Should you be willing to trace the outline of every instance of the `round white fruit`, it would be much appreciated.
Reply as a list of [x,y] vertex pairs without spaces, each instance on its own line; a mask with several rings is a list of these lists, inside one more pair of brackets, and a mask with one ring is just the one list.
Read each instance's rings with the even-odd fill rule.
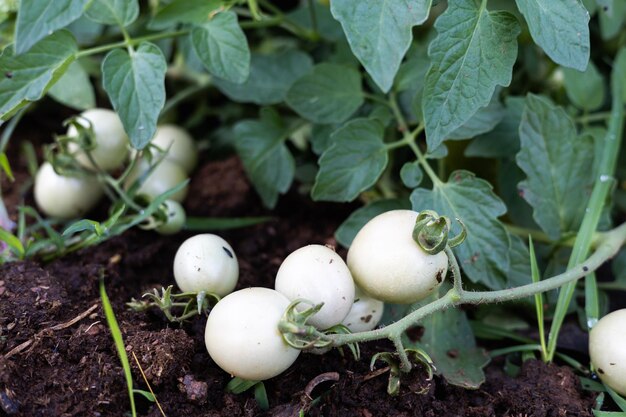
[[151,142],[154,145],[167,152],[166,160],[178,164],[188,175],[193,169],[197,162],[197,149],[194,140],[187,131],[175,125],[167,124],[158,126],[154,137]]
[[184,292],[198,292],[203,291],[224,296],[232,292],[238,282],[239,270],[238,262],[234,250],[222,237],[212,234],[199,234],[188,239],[181,244],[175,256],[174,263],[174,277],[179,288]]
[[[76,120],[79,124],[87,128],[91,127],[94,133],[95,145],[94,149],[89,151],[95,163],[103,170],[110,171],[119,168],[127,158],[129,141],[119,116],[112,110],[100,108],[88,109],[80,115]],[[69,147],[70,152],[74,153],[77,161],[84,167],[90,169],[95,168],[87,155],[80,149],[78,144],[70,142]],[[67,131],[67,136],[74,137],[78,137],[78,130],[71,124]]]
[[373,329],[377,326],[381,319],[384,311],[384,303],[366,294],[358,287],[356,287],[355,301],[352,306],[348,314],[342,322],[352,333],[368,331]]
[[374,298],[391,303],[412,303],[427,297],[442,283],[447,273],[448,259],[444,252],[433,255],[427,254],[411,237],[418,213],[410,210],[393,210],[377,216],[368,222],[358,233],[354,239],[348,253],[347,262],[356,284]]
[[[283,294],[291,301],[301,298],[308,300],[316,304],[325,303],[320,311],[310,318],[308,323],[322,330],[341,323],[350,310],[354,300],[355,291],[354,284],[349,270],[345,263],[335,251],[325,246],[319,245],[308,245],[293,252],[283,261],[276,276],[275,289]],[[300,310],[310,307],[301,304]]]
[[166,221],[155,229],[159,233],[163,235],[169,235],[177,233],[184,227],[186,219],[186,214],[184,209],[180,203],[169,199],[164,202],[166,215],[167,216]]
[[96,178],[90,177],[72,177],[62,176],[56,173],[52,165],[48,162],[44,162],[41,166],[35,178],[34,191],[34,196],[37,206],[48,216],[63,219],[67,219],[80,217],[94,207],[103,194],[103,190]]
[[283,372],[294,363],[300,352],[285,342],[278,328],[278,324],[289,303],[288,299],[279,292],[265,288],[247,288],[230,294],[217,303],[210,313],[207,321],[205,333],[205,343],[210,356],[222,369],[232,375],[246,380],[259,381],[271,378]]
[[[147,161],[141,160],[133,170],[126,180],[125,185],[127,189],[136,181],[142,178],[143,175],[147,175],[137,191],[137,195],[143,195],[151,200],[171,189],[188,178],[185,172],[176,164],[167,160],[161,160],[153,171],[147,174],[150,166]],[[169,197],[169,199],[179,202],[183,201],[187,195],[188,187],[185,187]]]
[[591,329],[589,337],[589,350],[591,362],[600,378],[604,383],[622,396],[626,396],[626,309],[621,309],[608,314],[599,320],[595,326]]

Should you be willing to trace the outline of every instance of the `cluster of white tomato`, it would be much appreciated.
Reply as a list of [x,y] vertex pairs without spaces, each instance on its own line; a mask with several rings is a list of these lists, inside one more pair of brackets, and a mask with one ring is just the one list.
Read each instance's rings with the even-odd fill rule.
[[[87,154],[76,141],[69,142],[68,150],[85,172],[78,176],[64,176],[56,172],[51,163],[43,162],[35,178],[34,193],[35,201],[40,210],[48,216],[61,219],[68,219],[81,217],[96,205],[103,195],[105,189],[95,175],[96,171],[115,172],[124,166],[130,156],[136,155],[129,150],[129,141],[120,119],[114,111],[101,108],[93,108],[82,113],[74,120],[81,126],[93,132],[91,139],[93,142]],[[160,152],[167,152],[155,168],[150,171],[150,162],[142,157],[124,181],[125,189],[131,186],[139,179],[143,180],[137,192],[149,201],[184,181],[197,163],[197,152],[195,142],[188,132],[178,126],[165,124],[158,127],[151,142],[156,153],[153,157],[160,158]],[[184,210],[180,204],[186,195],[188,189],[184,188],[172,196],[166,202],[167,220],[155,230],[167,235],[181,230],[185,220]],[[71,123],[65,136],[77,140],[80,134],[75,125]]]
[[[217,365],[232,375],[249,380],[264,380],[275,376],[286,370],[296,359],[301,351],[286,344],[278,325],[290,302],[301,299],[316,304],[323,303],[323,307],[306,322],[323,331],[341,323],[354,333],[375,329],[382,316],[385,302],[411,303],[427,297],[440,285],[447,272],[447,256],[443,253],[432,255],[426,254],[412,238],[412,233],[418,213],[408,210],[396,210],[379,215],[362,228],[355,238],[348,252],[347,263],[331,248],[321,245],[308,245],[293,252],[283,261],[276,275],[275,288],[247,288],[231,293],[237,283],[239,271],[237,259],[231,246],[219,236],[208,234],[197,235],[187,240],[180,247],[174,260],[174,274],[177,284],[182,291],[203,291],[225,296],[211,311],[206,324],[205,341],[208,352]],[[303,309],[310,306],[302,304],[296,307]]]

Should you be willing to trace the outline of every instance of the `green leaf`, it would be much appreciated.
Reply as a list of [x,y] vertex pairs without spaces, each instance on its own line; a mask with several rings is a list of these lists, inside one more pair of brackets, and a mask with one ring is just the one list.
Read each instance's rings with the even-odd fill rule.
[[210,21],[194,27],[191,32],[191,39],[195,51],[209,73],[217,77],[239,84],[243,83],[249,77],[251,56],[246,36],[238,23],[237,16],[233,11],[217,13]]
[[102,227],[99,222],[87,219],[83,219],[73,223],[63,231],[62,236],[69,236],[73,234],[85,231],[89,231],[94,233],[100,237],[104,232]]
[[318,155],[321,155],[327,149],[332,145],[331,136],[334,131],[338,129],[338,125],[314,124],[312,128],[311,137],[310,139],[313,152]]
[[599,15],[600,30],[602,39],[607,40],[614,38],[621,33],[621,30],[626,20],[626,2],[621,0],[616,2],[612,3],[612,7],[605,11],[604,8],[600,8]]
[[20,258],[24,257],[25,250],[23,246],[21,241],[14,235],[10,232],[0,226],[0,242],[6,243],[18,256]]
[[510,96],[505,99],[505,113],[503,118],[499,124],[491,131],[475,138],[468,146],[465,151],[465,156],[476,157],[494,158],[501,157],[509,157],[517,153],[520,147],[518,130],[525,104],[525,99],[522,97]]
[[151,392],[139,389],[133,389],[133,393],[136,394],[138,394],[142,396],[147,400],[154,403],[156,400],[155,396],[151,393]]
[[79,110],[84,110],[96,107],[95,93],[94,89],[89,79],[89,75],[78,61],[74,61],[68,68],[64,75],[49,89],[48,94],[57,101],[69,107]]
[[477,347],[473,333],[466,315],[462,310],[453,308],[435,313],[421,320],[420,324],[424,329],[424,333],[418,342],[411,342],[406,334],[403,337],[406,347],[416,346],[425,350],[434,362],[436,374],[444,377],[448,383],[470,389],[477,389],[486,379],[482,368],[489,363],[489,357],[484,349]]
[[419,186],[423,178],[423,172],[418,161],[411,162],[406,162],[402,167],[400,171],[400,176],[403,183],[407,188],[414,188]]
[[[506,212],[506,205],[493,193],[492,186],[486,181],[475,177],[475,175],[467,171],[455,171],[450,176],[447,183],[436,183],[432,191],[421,188],[415,189],[411,195],[412,209],[418,211],[428,209],[433,210],[452,219],[458,218],[462,220],[467,230],[467,237],[463,244],[453,249],[461,266],[470,280],[477,283],[481,283],[490,288],[501,288],[506,282],[506,274],[510,269],[509,240],[508,232],[497,218]],[[453,221],[453,233],[459,233],[459,226]]]
[[339,227],[335,233],[335,237],[338,243],[347,248],[350,246],[354,238],[359,231],[365,224],[378,215],[391,210],[400,209],[410,209],[410,202],[405,199],[386,199],[382,200],[378,200],[354,211]]
[[153,44],[145,42],[129,55],[127,51],[120,49],[113,50],[105,58],[102,63],[103,85],[116,111],[119,115],[133,147],[137,149],[143,149],[152,138],[155,132],[159,113],[165,102],[165,89],[164,82],[167,65],[161,50]]
[[388,152],[383,142],[384,128],[377,120],[365,119],[355,119],[334,132],[331,136],[332,145],[323,153],[319,161],[320,168],[312,192],[312,199],[319,200],[345,202],[354,200],[359,194],[374,185],[388,163]]
[[[317,32],[322,39],[333,42],[337,42],[341,40],[345,41],[344,33],[339,22],[333,18],[329,7],[318,1],[312,2],[300,2],[300,7],[293,11],[287,14],[288,18],[302,27],[312,31],[314,30],[311,14],[315,13],[315,24]],[[309,10],[311,5],[313,6],[313,11]]]
[[280,120],[278,115],[274,110],[265,109],[261,113],[259,120],[246,120],[238,122],[234,127],[235,141],[235,146],[243,164],[248,177],[268,208],[273,208],[276,204],[279,193],[285,193],[289,188],[293,180],[295,172],[295,163],[293,157],[284,143],[288,135],[288,131]]
[[36,44],[26,53],[18,56],[14,55],[11,47],[5,48],[0,56],[0,67],[3,71],[0,75],[0,118],[5,121],[16,111],[29,102],[39,100],[46,92],[62,75],[74,59],[78,48],[72,34],[64,29],[45,38]]
[[[14,181],[15,180],[13,174],[8,158],[5,152],[0,152],[0,167],[9,179],[10,181]],[[0,204],[2,204],[1,200]]]
[[589,60],[590,48],[590,38],[588,24],[590,16],[588,12],[580,0],[564,0],[556,1],[534,0],[516,0],[517,6],[527,21],[532,38],[546,53],[553,61],[563,66],[583,71],[586,69]]
[[232,100],[245,103],[254,103],[260,105],[278,104],[284,101],[288,90],[295,81],[309,72],[313,66],[313,61],[306,53],[296,50],[287,50],[282,52],[267,54],[252,54],[249,77],[243,84],[239,84],[217,78],[214,81],[216,87]]
[[505,116],[506,112],[503,106],[498,99],[498,95],[497,91],[488,105],[479,109],[473,116],[462,125],[449,134],[448,139],[468,139],[489,132],[495,128]]
[[528,95],[520,127],[521,150],[517,155],[517,165],[526,173],[527,179],[519,184],[520,191],[525,199],[534,209],[533,217],[536,222],[553,240],[557,240],[565,232],[578,230],[593,184],[593,173],[594,147],[593,140],[588,136],[577,137],[575,124],[562,108],[553,106],[547,99],[533,95]]
[[342,65],[323,63],[315,66],[312,72],[302,77],[293,84],[287,93],[286,100],[288,105],[303,117],[317,123],[325,124],[340,123],[346,120],[360,107],[364,100],[361,85],[361,76],[357,70]]
[[113,339],[115,347],[121,362],[127,386],[131,408],[132,416],[136,415],[133,391],[133,382],[131,369],[124,343],[122,334],[104,285],[104,279],[100,279],[99,289],[105,318]]
[[517,56],[517,37],[520,32],[519,26],[514,16],[507,12],[488,12],[485,7],[477,7],[475,0],[449,0],[447,9],[437,20],[435,24],[438,34],[430,46],[429,53],[432,63],[427,75],[422,102],[428,146],[430,150],[434,149],[446,139],[448,135],[472,117],[477,110],[489,104],[497,85],[508,86],[511,81],[511,71]]
[[220,0],[174,0],[158,10],[156,14],[149,23],[149,28],[155,30],[162,30],[179,23],[193,23],[197,24],[205,22],[210,18],[211,14],[222,7],[224,1]]
[[502,289],[524,285],[531,283],[531,268],[528,261],[530,256],[528,248],[519,236],[510,234],[509,236],[510,240],[509,254],[510,256],[510,267],[507,276],[506,286],[498,289]]
[[30,0],[21,0],[17,17],[15,37],[15,50],[18,55],[27,51],[37,42],[57,30],[66,26],[81,16],[89,0],[56,0],[52,1]]
[[603,77],[599,72],[593,62],[590,62],[587,68],[584,72],[568,68],[563,68],[564,81],[565,90],[570,101],[579,108],[584,110],[591,111],[595,110],[602,106],[605,94]]
[[116,25],[124,27],[129,25],[135,21],[139,14],[139,5],[137,0],[93,0],[85,14],[90,20],[100,23],[111,25]]
[[432,0],[332,0],[331,5],[331,11],[334,17],[341,23],[353,53],[359,60],[383,92],[388,92],[392,86],[394,78],[405,55],[412,41],[412,27],[424,22],[428,17]]

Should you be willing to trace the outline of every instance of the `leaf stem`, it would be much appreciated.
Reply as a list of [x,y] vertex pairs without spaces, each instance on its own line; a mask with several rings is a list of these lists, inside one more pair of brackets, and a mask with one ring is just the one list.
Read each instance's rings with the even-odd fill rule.
[[[563,273],[541,281],[513,288],[495,291],[464,291],[460,292],[453,288],[440,298],[415,310],[400,320],[383,328],[364,332],[348,334],[336,334],[328,336],[334,346],[340,346],[350,343],[356,343],[387,338],[392,341],[413,325],[425,317],[442,310],[463,304],[480,304],[504,302],[529,297],[537,294],[556,289],[568,283],[573,283],[583,277],[596,270],[609,259],[615,255],[626,241],[626,222],[618,227],[604,234],[605,238],[598,246],[593,255]],[[450,250],[450,260],[455,259]]]
[[118,48],[122,48],[128,45],[133,46],[142,42],[153,41],[174,37],[183,36],[189,33],[189,30],[180,30],[178,31],[164,32],[126,40],[107,44],[79,51],[76,55],[76,59],[86,56],[94,55]]
[[[518,226],[510,224],[504,223],[505,229],[510,233],[526,239],[530,236],[533,240],[533,241],[550,244],[555,244],[559,246],[563,246],[572,247],[575,242],[575,236],[567,237],[557,241],[552,240],[549,236],[542,231]],[[595,246],[601,239],[602,233],[599,232],[594,235],[592,246]]]

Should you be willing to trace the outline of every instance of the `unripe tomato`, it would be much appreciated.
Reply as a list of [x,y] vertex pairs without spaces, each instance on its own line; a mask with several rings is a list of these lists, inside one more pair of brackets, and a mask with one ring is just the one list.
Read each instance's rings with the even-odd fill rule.
[[169,150],[165,159],[169,161],[178,164],[188,175],[193,169],[197,162],[197,149],[194,140],[186,130],[178,126],[169,124],[158,126],[154,137],[151,142],[153,144],[164,150]]
[[290,301],[279,292],[265,288],[247,288],[230,294],[221,300],[210,312],[205,329],[205,343],[210,356],[220,368],[232,375],[248,380],[259,381],[271,378],[281,373],[291,366],[301,351],[288,345],[284,340],[278,328],[279,322]]
[[166,222],[159,226],[155,230],[160,234],[165,235],[169,235],[177,233],[184,227],[186,219],[186,214],[184,209],[181,204],[173,200],[168,199],[164,203],[167,217]]
[[608,314],[599,320],[597,324],[591,329],[589,337],[589,350],[591,362],[600,378],[604,383],[622,396],[626,396],[626,309],[621,309]]
[[[335,251],[325,246],[319,245],[308,245],[293,252],[283,261],[276,276],[275,289],[283,294],[291,301],[301,298],[306,299],[316,304],[325,303],[320,311],[310,318],[308,322],[319,329],[326,329],[342,322],[352,307],[355,291],[354,284],[349,270],[345,263]],[[298,308],[303,309],[309,307],[303,305]]]
[[[78,123],[87,128],[91,125],[95,138],[95,148],[89,151],[97,166],[106,171],[110,171],[119,168],[124,162],[127,157],[129,141],[118,114],[111,110],[100,108],[94,108],[81,113],[79,118],[76,119]],[[77,161],[84,167],[88,169],[93,169],[95,168],[86,154],[79,149],[79,145],[75,143],[70,143],[69,150],[74,153]],[[67,136],[74,137],[78,137],[78,130],[71,124],[67,131]]]
[[384,310],[384,303],[366,294],[358,287],[356,287],[355,300],[348,314],[341,323],[354,333],[368,331],[376,328],[382,317]]
[[184,292],[196,292],[203,291],[223,296],[230,293],[236,286],[239,274],[238,262],[233,249],[226,241],[219,236],[212,234],[199,234],[188,239],[179,247],[174,260],[174,277],[179,288]]
[[70,177],[62,176],[56,173],[52,165],[48,162],[44,162],[41,166],[35,178],[34,191],[34,196],[37,206],[48,216],[63,219],[67,219],[80,217],[94,207],[103,194],[103,190],[96,178],[90,177]]
[[[178,165],[167,160],[162,160],[156,167],[144,180],[137,192],[151,200],[173,188],[180,183],[187,179],[187,175]],[[141,160],[128,177],[125,182],[126,189],[128,188],[145,173],[149,170],[149,165],[147,161]],[[187,186],[169,197],[170,199],[181,203],[185,199],[188,188]]]
[[347,262],[356,284],[376,299],[392,303],[411,303],[421,300],[433,292],[443,281],[447,272],[448,260],[444,251],[434,255],[427,254],[413,239],[412,234],[418,213],[410,210],[392,210],[375,217],[360,230],[353,241],[348,253]]

